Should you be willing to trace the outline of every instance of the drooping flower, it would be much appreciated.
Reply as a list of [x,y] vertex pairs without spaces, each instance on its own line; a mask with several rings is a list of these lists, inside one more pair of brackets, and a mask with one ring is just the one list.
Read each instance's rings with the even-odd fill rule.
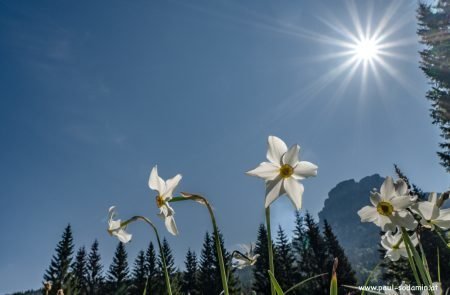
[[266,156],[269,162],[263,162],[256,168],[246,173],[249,175],[259,177],[266,181],[266,193],[265,206],[266,208],[279,197],[286,193],[292,202],[296,209],[300,209],[302,205],[302,198],[304,187],[299,181],[309,177],[316,176],[318,167],[310,162],[304,161],[299,161],[298,154],[301,146],[295,144],[289,150],[284,141],[275,136],[268,136],[268,150]]
[[122,243],[127,243],[131,240],[132,236],[132,234],[126,233],[124,225],[123,227],[120,219],[116,220],[114,220],[115,214],[116,216],[115,206],[111,206],[109,209],[108,226],[108,231],[112,236],[116,236]]
[[359,210],[358,213],[362,222],[373,222],[384,231],[395,231],[397,226],[403,227],[413,231],[417,227],[417,222],[412,214],[407,209],[414,203],[414,199],[409,195],[408,186],[402,179],[397,180],[395,183],[391,177],[387,177],[380,188],[380,192],[372,192],[370,196],[370,200],[373,206],[366,206]]
[[[382,236],[381,243],[382,246],[386,251],[385,257],[388,257],[392,261],[397,261],[401,257],[409,258],[407,251],[406,246],[403,240],[401,231],[397,231],[396,235],[391,233],[393,232],[389,231]],[[417,235],[413,233],[410,238],[413,245],[416,246],[418,243]]]
[[412,210],[418,213],[421,217],[420,223],[425,227],[429,228],[434,231],[436,225],[437,226],[445,230],[450,228],[450,209],[442,209],[438,207],[438,203],[439,199],[436,193],[429,193],[428,201],[422,201],[417,203],[412,206]]
[[152,170],[150,175],[149,182],[149,187],[153,190],[157,191],[159,193],[156,197],[156,203],[160,211],[159,216],[164,219],[165,225],[168,231],[173,235],[177,235],[178,233],[177,227],[174,218],[175,211],[173,209],[169,204],[169,202],[173,197],[173,192],[176,187],[180,181],[182,177],[179,173],[174,177],[165,181],[158,175],[157,165]]
[[254,248],[253,244],[247,245],[243,244],[241,245],[240,246],[244,253],[241,253],[237,251],[234,252],[232,258],[234,259],[233,264],[233,266],[239,269],[242,269],[248,266],[252,266],[256,263],[257,259],[260,255],[254,253]]

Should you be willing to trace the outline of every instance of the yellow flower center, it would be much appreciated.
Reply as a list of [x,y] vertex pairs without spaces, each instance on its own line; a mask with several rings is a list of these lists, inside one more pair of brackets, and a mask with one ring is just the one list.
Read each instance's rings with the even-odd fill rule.
[[294,170],[293,167],[287,164],[284,164],[279,170],[279,175],[284,178],[288,178],[289,177],[293,174]]
[[156,199],[156,203],[158,208],[160,208],[164,205],[165,201],[164,200],[161,196],[157,196]]
[[380,201],[377,206],[377,211],[380,215],[387,216],[391,216],[393,211],[393,207],[391,203],[386,201]]

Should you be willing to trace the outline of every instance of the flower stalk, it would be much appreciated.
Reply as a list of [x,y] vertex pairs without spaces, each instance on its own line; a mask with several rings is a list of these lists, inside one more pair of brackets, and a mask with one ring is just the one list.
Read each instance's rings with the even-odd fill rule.
[[[271,231],[270,212],[270,206],[268,206],[265,210],[266,223],[267,231],[268,246],[269,264],[269,268],[273,275],[275,273],[274,264],[273,252],[272,245]],[[274,295],[275,293],[275,287],[271,279],[271,294]]]
[[152,230],[153,229],[156,236],[159,249],[159,251],[161,254],[163,268],[165,279],[166,286],[168,295],[172,295],[170,280],[166,264],[166,259],[161,242],[158,231],[154,224],[147,218],[143,216],[133,216],[133,217],[121,223],[121,227],[125,227],[129,224],[135,221],[140,220],[144,221],[146,223],[151,226]]
[[199,195],[192,194],[186,193],[182,193],[182,196],[172,198],[167,202],[175,202],[179,201],[192,200],[200,203],[206,206],[208,210],[211,220],[213,227],[213,231],[215,240],[216,248],[218,259],[222,284],[224,295],[229,295],[227,275],[223,255],[219,235],[217,224],[213,210],[210,204],[207,199]]

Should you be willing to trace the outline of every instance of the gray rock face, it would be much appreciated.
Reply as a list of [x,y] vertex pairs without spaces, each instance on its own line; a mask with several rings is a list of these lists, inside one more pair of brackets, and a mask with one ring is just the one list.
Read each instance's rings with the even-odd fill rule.
[[379,260],[380,229],[371,223],[361,223],[357,211],[363,207],[370,204],[369,196],[370,192],[373,188],[379,188],[385,179],[379,175],[374,173],[374,175],[366,177],[357,182],[353,179],[344,181],[338,184],[329,192],[328,197],[325,202],[324,207],[319,214],[320,224],[326,219],[330,224],[340,243],[343,247],[358,276],[359,281],[363,281]]

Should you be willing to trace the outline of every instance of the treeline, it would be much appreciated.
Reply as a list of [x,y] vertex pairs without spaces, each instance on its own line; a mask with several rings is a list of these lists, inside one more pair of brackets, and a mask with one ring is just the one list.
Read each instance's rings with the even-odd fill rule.
[[[118,243],[111,263],[108,269],[104,269],[99,251],[99,243],[95,240],[88,251],[84,246],[75,251],[71,226],[65,228],[61,239],[57,245],[49,267],[44,274],[44,281],[52,281],[53,287],[49,294],[54,295],[61,287],[66,294],[94,295],[117,294],[142,295],[146,289],[146,294],[166,294],[162,267],[161,253],[156,252],[154,245],[151,241],[147,248],[139,251],[131,266],[128,262],[128,255],[124,244]],[[305,279],[320,274],[327,274],[331,271],[333,258],[338,256],[339,262],[338,272],[341,284],[356,285],[355,274],[330,225],[325,221],[322,231],[310,214],[301,215],[296,212],[295,229],[291,240],[280,225],[274,239],[275,272],[280,284],[284,290]],[[215,241],[211,234],[207,232],[204,237],[202,248],[199,255],[189,248],[185,257],[183,272],[176,267],[173,254],[167,239],[163,240],[163,250],[172,284],[173,294],[219,294],[222,290],[218,261],[215,249]],[[230,293],[235,294],[251,294],[252,290],[259,294],[270,294],[270,285],[267,271],[268,267],[267,232],[264,225],[259,226],[255,248],[255,253],[260,255],[252,270],[242,270],[239,276],[236,269],[230,272]],[[291,294],[326,294],[329,282],[329,276],[313,280]],[[231,265],[231,253],[224,248],[224,237],[220,233],[220,242],[227,266]],[[246,277],[245,281],[240,282],[239,277]]]

